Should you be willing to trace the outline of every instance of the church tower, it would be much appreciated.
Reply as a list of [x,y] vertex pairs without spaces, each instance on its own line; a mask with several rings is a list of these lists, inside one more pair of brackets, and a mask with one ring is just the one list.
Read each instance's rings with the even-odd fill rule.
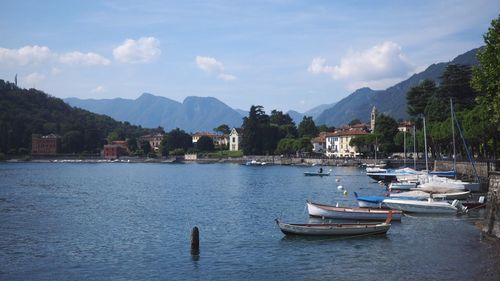
[[375,120],[378,114],[378,112],[375,106],[373,106],[371,114],[371,120],[370,124],[371,126],[371,133],[374,133],[375,127]]

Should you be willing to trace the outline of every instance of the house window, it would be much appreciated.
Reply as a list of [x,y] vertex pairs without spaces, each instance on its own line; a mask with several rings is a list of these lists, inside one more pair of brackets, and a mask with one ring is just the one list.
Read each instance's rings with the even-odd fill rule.
[[236,142],[235,137],[233,137],[232,140],[232,142]]

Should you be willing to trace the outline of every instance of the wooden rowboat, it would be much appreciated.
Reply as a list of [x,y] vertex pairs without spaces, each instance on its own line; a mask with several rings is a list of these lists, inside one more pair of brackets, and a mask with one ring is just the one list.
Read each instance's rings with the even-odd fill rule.
[[[338,207],[306,201],[308,210],[310,216],[316,217],[329,218],[339,219],[362,220],[382,220],[382,221],[386,219],[390,210],[383,209],[377,208],[360,208]],[[396,210],[392,212],[392,220],[401,220],[402,215],[401,211]]]
[[276,222],[282,232],[286,235],[294,235],[317,236],[351,236],[362,235],[385,234],[390,229],[391,225],[390,223],[392,219],[392,212],[390,212],[385,222],[381,223],[374,223],[358,224],[354,223],[338,224],[290,224],[281,222],[276,218]]

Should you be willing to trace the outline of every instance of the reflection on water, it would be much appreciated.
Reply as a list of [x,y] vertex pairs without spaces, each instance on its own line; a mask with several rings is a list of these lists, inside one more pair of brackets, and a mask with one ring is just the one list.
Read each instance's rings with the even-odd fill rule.
[[[401,222],[394,222],[386,235],[339,238],[284,236],[274,222],[275,217],[291,223],[323,222],[317,218],[309,218],[305,209],[306,199],[332,205],[355,206],[354,191],[367,195],[382,195],[384,190],[356,168],[335,167],[331,177],[304,177],[305,168],[274,166],[257,167],[225,164],[201,165],[121,164],[3,163],[0,167],[0,280],[133,279],[152,280],[367,280],[375,278],[382,280],[499,280],[500,262],[498,248],[480,240],[479,231],[474,225],[482,216],[474,212],[465,216],[404,216]],[[200,228],[200,256],[192,256],[190,252],[190,237],[193,226]],[[337,189],[340,184],[349,192],[346,197]]]

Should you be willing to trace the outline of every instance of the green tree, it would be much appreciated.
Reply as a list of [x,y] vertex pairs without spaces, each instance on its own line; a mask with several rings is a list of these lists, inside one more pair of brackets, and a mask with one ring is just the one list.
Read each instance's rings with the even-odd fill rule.
[[312,117],[308,116],[304,116],[302,121],[301,122],[298,127],[298,131],[299,137],[307,137],[312,138],[318,135],[319,133],[318,129],[315,124]]
[[303,137],[302,137],[296,140],[295,141],[295,147],[296,151],[305,152],[311,152],[313,148],[311,141],[311,139],[307,136]]
[[275,127],[270,131],[272,139],[273,137],[272,143],[277,143],[281,139],[286,137],[291,138],[291,137],[295,138],[298,134],[297,129],[293,120],[288,114],[283,114],[283,112],[275,110],[272,110],[270,118],[270,125]]
[[202,151],[209,152],[214,150],[214,142],[212,138],[208,136],[201,136],[198,140],[196,144],[196,148],[200,151]]
[[217,127],[213,129],[214,131],[224,135],[229,135],[231,130],[230,129],[228,125],[226,124],[222,124]]
[[124,140],[125,138],[125,133],[122,128],[117,128],[108,134],[107,139],[108,144],[111,144],[113,140],[114,141],[119,140]]
[[446,101],[435,96],[434,96],[429,99],[429,100],[424,112],[426,118],[426,122],[430,123],[431,122],[442,122],[446,120],[450,115],[450,108],[449,101],[450,100]]
[[391,117],[384,114],[379,114],[376,119],[375,133],[379,136],[378,140],[378,144],[379,148],[382,152],[389,153],[393,152],[395,149],[394,142],[394,138],[398,131],[398,124],[395,119]]
[[472,71],[470,65],[450,64],[446,68],[441,78],[441,83],[436,96],[445,103],[448,104],[451,97],[452,98],[456,107],[456,111],[460,111],[466,109],[470,109],[474,107],[477,94],[471,85]]
[[369,155],[373,157],[375,149],[375,145],[378,137],[376,134],[367,134],[365,135],[360,135],[355,137],[351,139],[349,145],[357,148],[357,151],[364,153],[365,155]]
[[146,156],[150,154],[151,151],[151,147],[149,142],[145,140],[142,140],[140,143],[140,150],[142,150],[142,151]]
[[83,137],[80,131],[68,131],[62,138],[62,145],[63,151],[67,152],[68,153],[77,153],[82,151],[84,146]]
[[162,148],[167,151],[162,151],[162,155],[168,155],[169,153],[168,152],[172,151],[175,149],[182,149],[185,151],[190,148],[193,147],[192,139],[191,135],[188,134],[184,131],[178,128],[176,128],[167,133],[164,139],[161,144]]
[[295,145],[295,139],[291,138],[284,138],[280,140],[277,145],[276,154],[292,155],[295,154],[296,150]]
[[126,140],[130,151],[136,151],[138,149],[137,142],[137,138],[134,136],[131,137]]
[[287,113],[285,114],[284,115],[282,111],[272,110],[271,112],[270,119],[270,123],[275,124],[279,126],[284,125],[295,125],[292,118]]
[[408,105],[407,111],[410,116],[418,117],[423,114],[428,103],[430,98],[434,96],[437,92],[437,88],[435,82],[431,80],[424,80],[417,86],[411,88],[407,94],[407,107]]
[[244,118],[242,127],[243,131],[242,147],[244,155],[257,155],[267,153],[272,153],[273,151],[266,150],[271,146],[266,143],[267,137],[270,133],[270,119],[268,115],[266,115],[264,110],[262,106],[254,106],[252,105],[249,112],[249,116]]
[[317,127],[318,132],[331,132],[335,131],[335,127],[331,126],[333,127],[328,127],[327,125],[323,124]]
[[500,138],[500,134],[499,130],[490,124],[488,110],[480,104],[471,110],[459,113],[459,118],[464,131],[465,138],[472,149],[472,153],[479,155],[485,158],[489,156],[495,157],[495,152],[496,140]]
[[[479,67],[475,68],[473,71],[472,85],[479,94],[477,98],[478,102],[486,111],[485,112],[491,127],[493,127],[496,132],[500,131],[500,16],[491,22],[491,25],[484,37],[485,47],[480,50],[477,56],[480,63]],[[498,133],[497,136],[493,138],[493,156],[496,157]]]
[[356,119],[351,120],[348,125],[351,126],[358,124],[361,124],[362,123],[361,120],[356,118]]

